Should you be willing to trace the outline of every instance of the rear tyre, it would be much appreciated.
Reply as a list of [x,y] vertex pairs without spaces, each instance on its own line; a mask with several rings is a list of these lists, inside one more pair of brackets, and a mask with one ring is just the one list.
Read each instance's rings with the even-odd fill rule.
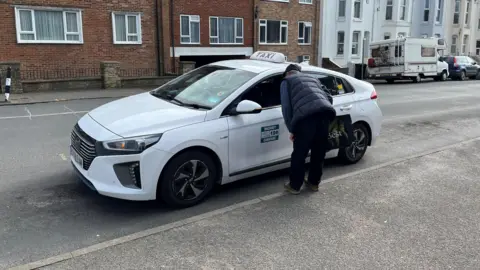
[[465,71],[462,71],[459,77],[460,82],[461,81],[464,81],[466,79],[466,75]]
[[412,78],[412,80],[414,83],[418,83],[422,80],[421,79],[420,75],[416,75],[418,76]]
[[168,163],[160,180],[159,190],[156,192],[166,204],[172,207],[179,208],[184,208],[193,206],[201,202],[212,190],[218,176],[215,163],[209,155],[199,151],[187,151],[175,157]]
[[446,71],[442,71],[442,72],[439,77],[439,80],[442,81],[446,81],[448,77],[447,73]]
[[386,82],[389,84],[393,84],[394,83],[394,79],[386,79]]
[[370,141],[370,136],[367,127],[363,124],[359,123],[355,123],[353,127],[353,131],[354,139],[351,146],[347,148],[339,149],[338,157],[341,162],[348,165],[350,164],[354,164],[361,160],[365,154],[367,150],[368,146],[368,142]]

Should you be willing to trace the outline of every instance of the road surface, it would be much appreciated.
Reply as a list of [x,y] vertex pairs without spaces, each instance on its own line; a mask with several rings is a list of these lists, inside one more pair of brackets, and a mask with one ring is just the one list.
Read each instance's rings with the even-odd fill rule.
[[[68,154],[70,132],[78,117],[109,100],[102,99],[19,106],[0,107],[0,205],[0,229],[0,269],[34,261],[147,229],[262,196],[281,191],[287,175],[283,172],[258,177],[219,188],[209,199],[199,206],[183,210],[173,211],[155,202],[129,202],[106,198],[95,194],[78,182],[71,169]],[[354,166],[340,166],[331,161],[325,172],[325,179],[371,167],[381,163],[455,143],[480,136],[480,93],[477,81],[449,82],[398,83],[393,85],[381,84],[376,85],[379,96],[379,102],[385,117],[382,133],[376,146],[370,148],[362,161]]]

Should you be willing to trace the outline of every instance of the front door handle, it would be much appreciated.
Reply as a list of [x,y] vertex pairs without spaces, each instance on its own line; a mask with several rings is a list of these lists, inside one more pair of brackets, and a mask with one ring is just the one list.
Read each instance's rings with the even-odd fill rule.
[[347,105],[349,106],[344,106],[340,107],[340,110],[343,111],[348,111],[352,109],[353,105]]

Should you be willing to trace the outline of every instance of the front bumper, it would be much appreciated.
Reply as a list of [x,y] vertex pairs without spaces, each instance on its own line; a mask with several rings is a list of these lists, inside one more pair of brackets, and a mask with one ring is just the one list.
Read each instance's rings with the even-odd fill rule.
[[[87,171],[77,163],[72,155],[70,158],[75,171],[83,182],[91,189],[102,195],[120,199],[136,201],[141,201],[156,200],[156,195],[157,185],[161,172],[168,161],[173,155],[167,152],[152,148],[150,148],[141,154],[135,155],[107,156],[99,156],[94,159]],[[125,186],[122,184],[114,170],[114,165],[128,162],[139,162],[140,166],[140,174],[141,188],[136,188]]]

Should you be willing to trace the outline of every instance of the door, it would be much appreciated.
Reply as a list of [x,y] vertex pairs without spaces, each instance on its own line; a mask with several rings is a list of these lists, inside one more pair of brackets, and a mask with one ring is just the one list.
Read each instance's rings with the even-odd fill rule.
[[476,76],[477,74],[477,68],[474,64],[475,62],[476,61],[469,57],[464,57],[465,59],[467,72],[467,76]]
[[250,100],[259,103],[263,109],[259,114],[247,114],[232,116],[228,116],[229,134],[229,171],[231,176],[245,173],[273,165],[290,157],[293,146],[289,139],[289,133],[284,123],[281,107],[280,96],[280,85],[282,78],[280,74],[266,78],[248,90],[238,99],[231,104],[233,106],[242,100]]

